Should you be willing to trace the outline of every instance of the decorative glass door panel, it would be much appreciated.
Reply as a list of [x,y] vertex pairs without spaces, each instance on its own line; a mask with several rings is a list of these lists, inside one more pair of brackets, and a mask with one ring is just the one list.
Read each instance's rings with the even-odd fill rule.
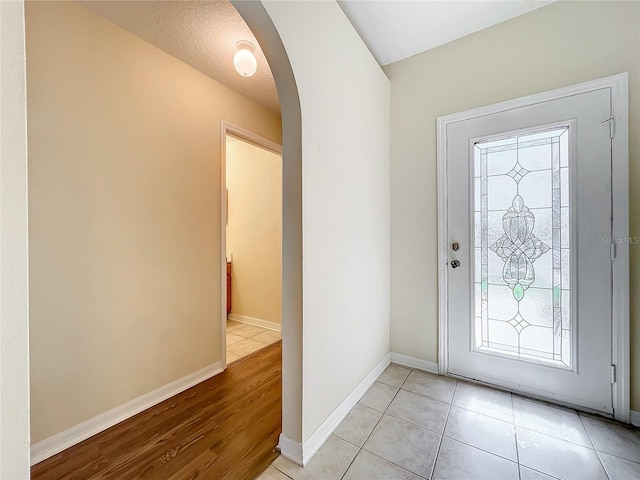
[[446,124],[446,143],[438,146],[446,155],[446,198],[439,204],[446,209],[446,277],[446,370],[449,374],[493,384],[512,390],[584,407],[604,413],[612,413],[610,371],[612,352],[612,265],[609,245],[602,238],[611,238],[611,137],[606,121],[611,115],[611,92],[609,87],[549,100],[518,99],[514,106],[499,105],[454,115]]
[[477,141],[474,145],[474,223],[475,335],[474,344],[476,351],[510,356],[528,361],[539,362],[564,368],[572,368],[571,350],[572,338],[570,299],[570,281],[569,126],[521,133],[506,138]]

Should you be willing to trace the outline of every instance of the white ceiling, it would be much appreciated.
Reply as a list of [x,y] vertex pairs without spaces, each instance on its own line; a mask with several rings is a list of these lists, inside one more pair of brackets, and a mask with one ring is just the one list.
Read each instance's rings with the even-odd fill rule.
[[[280,111],[278,96],[273,78],[265,57],[252,33],[240,15],[227,0],[210,1],[102,1],[87,0],[82,2],[86,7],[139,37],[239,93],[276,112]],[[247,40],[255,44],[258,69],[253,77],[242,77],[237,74],[233,66],[233,56],[237,50],[236,43],[240,40]]]
[[499,1],[475,0],[459,1],[455,0],[443,1],[424,0],[420,1],[390,0],[338,0],[339,5],[373,55],[381,66],[387,65],[470,34],[552,3],[553,0],[503,0]]

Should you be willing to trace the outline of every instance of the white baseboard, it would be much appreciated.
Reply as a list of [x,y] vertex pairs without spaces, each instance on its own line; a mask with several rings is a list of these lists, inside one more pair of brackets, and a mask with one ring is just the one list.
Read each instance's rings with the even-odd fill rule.
[[391,352],[391,362],[401,365],[436,374],[438,374],[438,364],[436,363],[423,360],[417,358]]
[[281,433],[279,437],[279,441],[278,448],[282,456],[295,463],[302,466],[303,460],[303,448],[301,443],[292,440]]
[[180,393],[197,384],[214,376],[223,371],[221,361],[197,371],[121,405],[41,441],[31,446],[31,465],[34,465],[78,443],[127,419],[171,397]]
[[280,436],[280,440],[279,447],[283,456],[297,464],[302,466],[306,465],[339,425],[350,411],[358,402],[391,362],[390,354],[387,354],[365,377],[325,420],[309,437],[303,444],[291,440],[283,435]]
[[630,423],[636,427],[640,427],[640,411],[630,410]]
[[242,323],[249,324],[280,332],[281,330],[281,324],[257,318],[237,314],[231,313],[227,315],[227,319]]

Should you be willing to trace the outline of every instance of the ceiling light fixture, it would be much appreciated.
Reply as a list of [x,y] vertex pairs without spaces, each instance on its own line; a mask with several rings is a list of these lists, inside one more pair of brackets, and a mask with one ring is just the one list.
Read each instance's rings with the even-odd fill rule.
[[254,75],[257,69],[257,61],[254,54],[255,50],[255,46],[251,42],[245,41],[240,41],[236,43],[238,50],[234,56],[233,62],[236,70],[241,76],[248,77]]

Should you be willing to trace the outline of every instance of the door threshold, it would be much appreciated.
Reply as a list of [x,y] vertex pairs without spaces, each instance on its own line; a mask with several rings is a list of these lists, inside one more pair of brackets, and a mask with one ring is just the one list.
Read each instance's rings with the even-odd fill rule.
[[612,420],[615,419],[613,412],[606,412],[585,406],[573,403],[556,396],[552,398],[534,392],[523,390],[505,385],[496,384],[469,377],[459,374],[446,373],[444,376],[469,383],[494,389],[502,392],[509,393],[520,396],[524,398],[543,402],[553,407],[563,407],[572,409],[581,412]]

